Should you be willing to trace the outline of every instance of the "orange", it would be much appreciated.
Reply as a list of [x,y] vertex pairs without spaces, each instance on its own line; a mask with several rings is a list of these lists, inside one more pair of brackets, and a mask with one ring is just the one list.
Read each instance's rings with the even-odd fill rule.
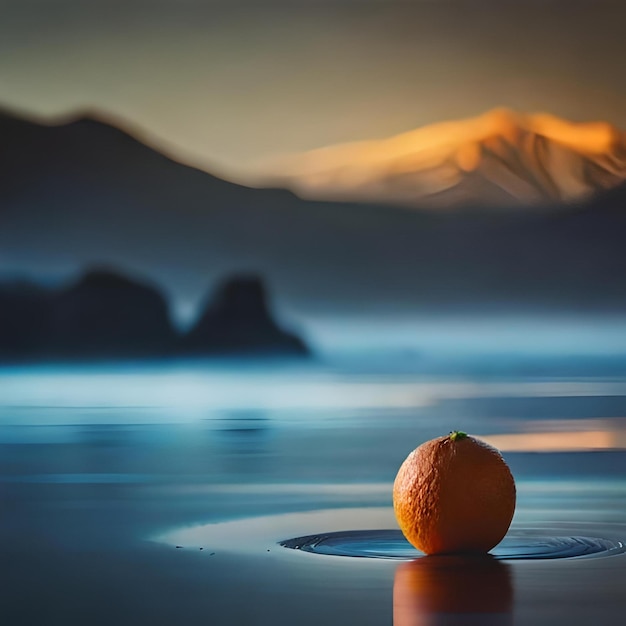
[[411,452],[398,471],[393,487],[393,501],[396,518],[401,529],[408,541],[426,554],[473,553],[487,552],[501,541],[509,528],[515,510],[516,492],[513,476],[498,450],[480,440],[461,432],[456,431],[446,436],[426,442]]

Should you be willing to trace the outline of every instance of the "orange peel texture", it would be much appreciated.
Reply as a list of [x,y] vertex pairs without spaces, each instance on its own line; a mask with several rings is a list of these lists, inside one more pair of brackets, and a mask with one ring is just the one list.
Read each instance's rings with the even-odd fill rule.
[[393,487],[393,501],[396,518],[403,533],[410,543],[426,554],[485,553],[498,544],[506,534],[514,514],[516,499],[515,483],[509,468],[498,450],[478,439],[458,431],[449,435],[428,441],[411,452],[398,471]]

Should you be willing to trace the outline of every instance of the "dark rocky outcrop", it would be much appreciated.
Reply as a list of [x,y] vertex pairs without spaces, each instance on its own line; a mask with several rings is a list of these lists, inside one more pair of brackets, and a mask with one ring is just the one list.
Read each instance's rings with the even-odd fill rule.
[[75,283],[58,290],[48,290],[28,283],[11,283],[0,286],[0,358],[6,361],[137,358],[171,354],[175,347],[176,336],[169,320],[166,301],[157,289],[108,270],[95,270],[87,273]]
[[169,320],[166,301],[158,290],[111,271],[95,270],[87,273],[76,283],[58,290],[48,290],[28,283],[8,283],[0,286],[0,359],[7,361],[67,360],[74,359],[95,360],[169,355],[174,348],[176,336]]
[[109,270],[100,269],[87,272],[76,282],[59,290],[48,290],[26,283],[0,284],[0,361],[91,360],[165,357],[181,355],[234,355],[241,356],[302,355],[309,354],[305,344],[297,337],[281,329],[271,317],[266,301],[265,289],[261,280],[255,277],[241,277],[230,280],[223,285],[194,328],[184,336],[177,334],[171,324],[166,300],[156,288]]
[[182,340],[182,352],[193,354],[254,355],[304,355],[308,353],[307,347],[300,338],[280,328],[273,319],[268,306],[265,286],[260,278],[255,276],[239,276],[226,281],[219,287],[215,296],[209,303],[196,324]]
[[86,274],[76,283],[56,295],[52,309],[52,333],[49,347],[51,354],[72,357],[138,357],[169,354],[173,350],[176,337],[170,322],[165,298],[154,288],[110,271],[96,270]]

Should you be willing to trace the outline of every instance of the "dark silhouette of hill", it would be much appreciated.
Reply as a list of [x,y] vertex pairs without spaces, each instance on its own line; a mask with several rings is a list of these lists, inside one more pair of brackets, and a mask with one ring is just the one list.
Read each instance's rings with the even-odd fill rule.
[[15,283],[0,285],[0,360],[10,361],[65,360],[91,360],[163,357],[186,355],[204,356],[215,355],[259,356],[293,355],[302,356],[309,353],[303,341],[294,335],[281,330],[273,319],[267,306],[265,287],[259,277],[236,277],[225,282],[215,297],[210,300],[205,312],[191,331],[183,336],[175,331],[169,319],[167,301],[157,288],[107,269],[95,269],[84,274],[76,282],[57,290],[44,289],[33,284]]
[[107,270],[92,270],[84,275],[73,285],[60,291],[53,300],[51,333],[48,350],[51,355],[61,355],[65,357],[96,357],[101,358],[138,357],[166,355],[172,352],[175,346],[176,337],[169,319],[167,302],[161,293],[155,288]]
[[145,276],[163,286],[174,303],[193,300],[223,276],[250,267],[276,285],[281,311],[422,311],[496,309],[626,310],[626,292],[621,283],[626,270],[624,186],[578,207],[500,211],[424,211],[342,203],[307,202],[283,190],[258,190],[238,186],[174,161],[122,131],[94,118],[83,118],[54,127],[4,114],[0,115],[0,267],[2,275],[36,276],[69,273],[102,261]]
[[185,353],[248,354],[299,355],[308,354],[308,349],[302,340],[296,336],[279,328],[269,312],[265,286],[258,276],[241,276],[232,278],[220,285],[215,295],[209,302],[196,324],[182,340],[182,349]]
[[43,360],[139,358],[172,354],[176,346],[176,336],[169,319],[167,302],[158,289],[107,270],[92,270],[83,275],[77,282],[57,290],[46,289],[28,284],[7,284],[0,286],[0,358],[7,360]]

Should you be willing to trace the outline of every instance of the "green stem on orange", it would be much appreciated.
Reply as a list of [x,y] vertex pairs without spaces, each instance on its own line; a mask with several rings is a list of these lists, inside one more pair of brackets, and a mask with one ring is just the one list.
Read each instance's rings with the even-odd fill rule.
[[450,441],[455,441],[467,438],[467,433],[460,431],[452,431],[449,436]]

